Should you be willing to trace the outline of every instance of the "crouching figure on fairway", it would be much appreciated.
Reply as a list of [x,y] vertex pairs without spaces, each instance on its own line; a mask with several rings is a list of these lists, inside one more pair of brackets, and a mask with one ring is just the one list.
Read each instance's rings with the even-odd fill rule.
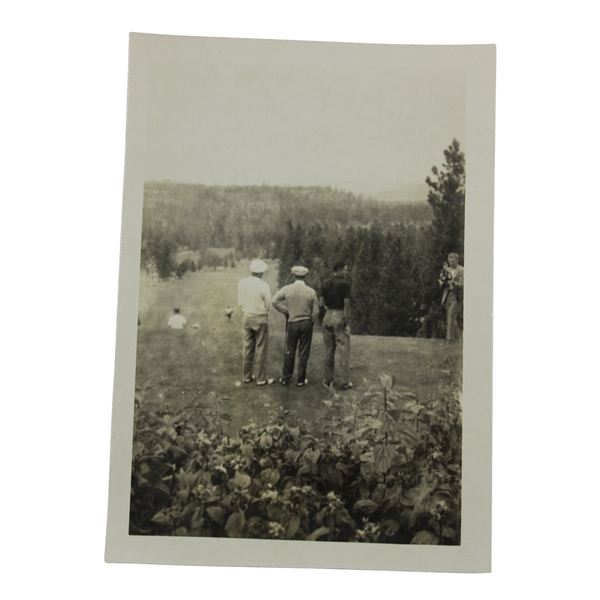
[[326,280],[321,286],[319,304],[327,310],[323,320],[323,337],[325,353],[325,373],[324,384],[329,386],[333,383],[336,352],[339,366],[341,379],[340,386],[343,391],[354,387],[350,380],[350,306],[351,288],[350,284],[346,279],[348,272],[347,264],[339,260],[333,266],[333,278]]
[[271,384],[275,381],[266,376],[269,331],[268,326],[268,315],[271,305],[271,295],[269,285],[261,279],[267,268],[267,264],[260,260],[253,260],[250,265],[250,276],[241,280],[238,285],[238,303],[242,310],[243,356],[243,383],[250,383],[255,379],[258,386]]
[[294,277],[294,283],[283,287],[274,297],[272,301],[273,307],[286,316],[285,354],[281,379],[278,381],[283,385],[289,385],[294,369],[296,351],[298,353],[298,367],[296,385],[301,387],[307,384],[307,364],[310,353],[312,339],[313,327],[319,315],[318,299],[315,290],[307,286],[304,280],[309,270],[302,266],[295,266],[290,270]]
[[187,323],[187,322],[184,316],[180,314],[180,308],[174,308],[173,313],[168,320],[167,324],[169,328],[174,329],[184,329]]

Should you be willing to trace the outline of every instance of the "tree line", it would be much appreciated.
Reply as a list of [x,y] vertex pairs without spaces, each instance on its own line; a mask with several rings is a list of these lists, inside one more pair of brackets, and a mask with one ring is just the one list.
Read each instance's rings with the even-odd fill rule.
[[312,224],[307,227],[288,219],[285,224],[285,232],[275,252],[280,261],[279,284],[284,285],[290,282],[289,270],[295,264],[302,264],[311,270],[305,282],[318,291],[322,282],[332,276],[333,263],[341,259],[349,265],[352,288],[352,330],[359,335],[445,337],[445,319],[441,305],[438,276],[450,252],[457,252],[462,259],[464,251],[465,158],[456,139],[444,153],[445,160],[441,168],[432,167],[433,176],[425,179],[429,187],[428,202],[433,214],[432,221],[403,223],[374,220],[365,225],[342,227],[334,227]]
[[280,259],[279,285],[289,283],[289,271],[294,264],[302,264],[310,269],[306,284],[318,290],[322,281],[331,276],[332,264],[340,259],[348,263],[353,292],[353,332],[357,334],[440,337],[445,334],[437,278],[448,253],[455,252],[464,255],[465,158],[457,140],[445,150],[442,168],[435,167],[425,181],[429,187],[427,203],[398,203],[377,201],[329,187],[229,186],[225,187],[167,183],[146,183],[142,237],[144,251],[154,256],[161,277],[172,269],[174,252],[182,248],[194,249],[207,258],[195,266],[210,265],[212,248],[235,248],[236,259],[258,257]]

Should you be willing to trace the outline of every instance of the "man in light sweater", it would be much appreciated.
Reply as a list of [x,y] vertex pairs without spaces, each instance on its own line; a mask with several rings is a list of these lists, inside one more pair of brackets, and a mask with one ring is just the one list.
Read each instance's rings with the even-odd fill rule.
[[286,332],[285,353],[282,376],[279,381],[283,385],[289,385],[294,369],[296,350],[298,353],[298,368],[296,382],[297,387],[305,386],[308,382],[306,374],[312,339],[313,326],[319,315],[318,299],[315,290],[305,285],[304,279],[309,270],[302,266],[294,266],[291,271],[294,277],[295,283],[282,287],[272,300],[273,307],[286,316]]
[[269,335],[268,326],[268,315],[271,305],[271,293],[268,284],[261,279],[267,268],[267,264],[260,260],[253,260],[250,265],[250,276],[241,280],[238,285],[238,303],[242,310],[243,352],[243,383],[250,383],[255,380],[258,386],[272,384],[275,380],[266,376],[267,364],[268,340]]

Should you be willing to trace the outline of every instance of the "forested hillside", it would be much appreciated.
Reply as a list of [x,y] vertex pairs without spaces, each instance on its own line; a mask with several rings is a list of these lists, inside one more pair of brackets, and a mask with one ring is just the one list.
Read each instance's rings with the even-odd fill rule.
[[311,269],[306,283],[317,289],[323,280],[331,276],[331,268],[336,259],[348,262],[353,290],[353,332],[359,334],[416,336],[427,311],[433,324],[424,334],[436,336],[444,333],[437,325],[437,275],[449,251],[456,251],[463,256],[464,220],[464,156],[455,140],[444,153],[446,160],[441,169],[432,168],[435,179],[425,179],[430,189],[427,203],[405,203],[378,201],[329,187],[221,186],[148,182],[144,187],[143,254],[154,256],[161,278],[175,270],[174,254],[184,248],[207,258],[193,267],[210,266],[216,248],[234,248],[235,259],[260,257],[280,260],[280,285],[288,283],[290,266],[301,263]]

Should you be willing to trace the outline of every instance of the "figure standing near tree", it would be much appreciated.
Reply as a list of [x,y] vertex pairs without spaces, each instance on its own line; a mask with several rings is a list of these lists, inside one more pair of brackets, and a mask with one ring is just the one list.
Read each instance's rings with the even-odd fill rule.
[[458,264],[459,257],[457,253],[450,253],[448,256],[448,262],[444,264],[438,282],[443,287],[442,304],[446,308],[447,322],[447,331],[446,338],[449,342],[459,340],[461,333],[458,322],[459,316],[462,310],[464,282],[464,267]]

